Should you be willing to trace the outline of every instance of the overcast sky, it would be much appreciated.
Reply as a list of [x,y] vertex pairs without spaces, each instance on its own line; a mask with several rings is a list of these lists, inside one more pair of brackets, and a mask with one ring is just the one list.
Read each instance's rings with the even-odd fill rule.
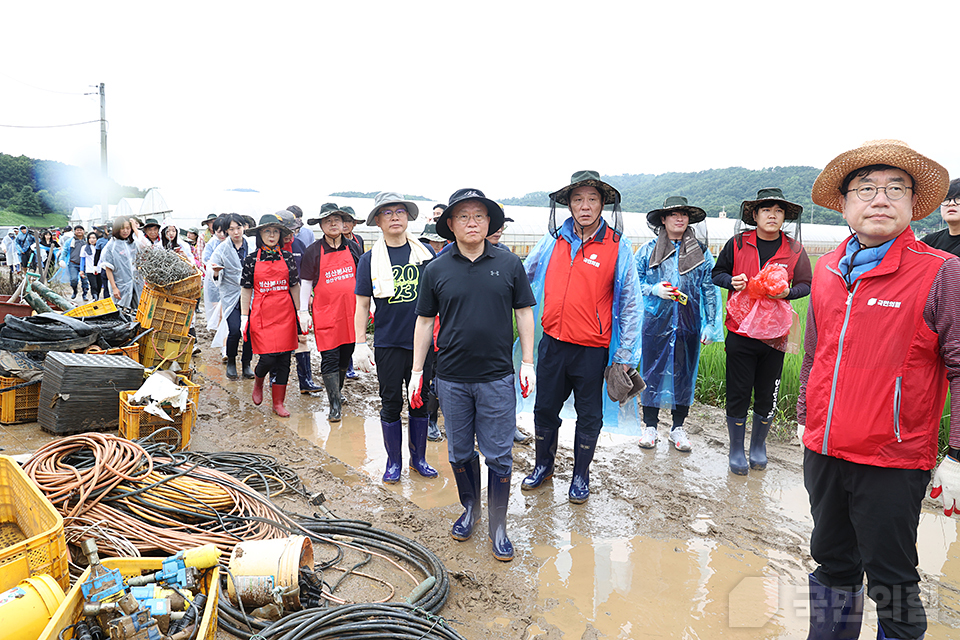
[[[109,173],[119,183],[185,193],[243,187],[277,195],[279,208],[299,198],[342,190],[394,190],[444,200],[457,188],[473,185],[496,199],[561,188],[577,169],[592,168],[606,174],[684,172],[732,166],[824,165],[834,156],[869,139],[899,138],[960,176],[960,146],[956,138],[960,85],[957,81],[960,1],[651,2],[374,2],[14,2],[4,7],[3,67],[0,71],[0,125],[55,125],[99,119],[99,97],[78,95],[106,83]],[[43,129],[0,128],[0,152],[99,168],[99,125]]]

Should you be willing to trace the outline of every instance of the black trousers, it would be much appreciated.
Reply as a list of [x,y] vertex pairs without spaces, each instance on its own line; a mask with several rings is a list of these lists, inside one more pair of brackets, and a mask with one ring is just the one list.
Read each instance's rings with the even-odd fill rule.
[[865,573],[868,580],[867,595],[875,601],[879,620],[887,636],[893,638],[918,638],[925,632],[927,623],[920,597],[916,542],[921,504],[932,473],[922,470],[885,468],[859,464],[820,454],[804,448],[804,485],[808,491],[814,524],[811,540],[811,554],[819,566],[813,573],[819,581],[829,587],[846,591],[859,591]]
[[[227,357],[235,360],[238,354],[241,337],[240,326],[240,319],[241,315],[240,306],[241,305],[237,304],[227,319],[229,332],[226,341],[226,347]],[[245,340],[243,343],[241,363],[248,363],[252,361],[252,347],[249,340]]]
[[[390,347],[375,347],[375,358],[381,404],[380,417],[383,422],[392,423],[400,420],[407,386],[410,381],[413,357],[413,351],[409,349]],[[433,364],[433,354],[428,352],[423,371],[423,379],[426,380],[432,376]],[[427,406],[425,401],[422,407],[409,409],[409,415],[416,417],[427,417]],[[426,401],[425,390],[421,390],[421,397]]]
[[254,371],[255,375],[260,378],[264,378],[271,372],[275,375],[273,384],[281,386],[286,386],[288,381],[290,369],[292,351],[269,354],[261,354]]
[[784,358],[784,352],[775,349],[758,340],[750,338],[728,331],[725,342],[726,360],[726,416],[734,418],[746,418],[752,394],[754,398],[754,413],[765,418],[772,417],[775,411],[777,394],[780,382]]
[[541,338],[538,350],[536,399],[534,409],[535,429],[558,430],[562,422],[559,414],[564,403],[572,391],[577,415],[576,433],[592,439],[598,437],[602,428],[603,408],[602,397],[603,375],[608,359],[608,347],[590,347],[564,342],[545,334]]
[[101,289],[101,275],[98,273],[87,273],[87,277],[90,284],[90,294],[91,300],[96,300],[99,298]]
[[[336,373],[347,369],[351,361],[355,346],[353,342],[349,342],[338,347],[320,352],[321,358],[321,375]],[[379,368],[379,359],[376,360]]]
[[[646,426],[657,427],[660,408],[643,405],[642,408],[642,421]],[[689,412],[689,406],[685,405],[677,405],[671,410],[672,420],[672,429],[683,425]]]

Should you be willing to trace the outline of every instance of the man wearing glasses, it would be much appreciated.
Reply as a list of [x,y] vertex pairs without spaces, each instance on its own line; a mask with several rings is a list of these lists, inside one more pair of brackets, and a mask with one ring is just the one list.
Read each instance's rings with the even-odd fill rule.
[[864,573],[869,579],[869,597],[875,600],[879,623],[878,638],[921,638],[927,626],[919,589],[917,533],[921,503],[937,459],[939,426],[949,379],[952,400],[950,449],[934,476],[932,498],[942,497],[946,515],[956,512],[960,489],[960,429],[953,426],[960,422],[960,259],[916,241],[909,224],[932,213],[947,195],[949,175],[943,167],[896,140],[878,140],[842,154],[829,163],[813,184],[813,202],[841,213],[855,234],[817,262],[813,277],[797,411],[804,451],[804,478],[814,522],[810,553],[819,566],[810,576],[810,638],[858,638],[862,618]]
[[[404,403],[404,387],[410,381],[413,358],[413,337],[422,270],[435,254],[407,231],[408,221],[417,218],[418,206],[394,192],[381,192],[376,196],[374,205],[366,220],[367,226],[378,226],[383,233],[370,250],[361,256],[357,266],[355,291],[357,298],[355,317],[356,343],[352,361],[357,369],[368,373],[376,365],[381,403],[380,417],[387,459],[383,482],[396,483],[400,479],[402,463],[402,430],[401,415]],[[410,467],[426,479],[436,477],[439,473],[425,461],[428,422],[426,406],[411,407],[409,411],[409,437]],[[366,344],[366,329],[373,299],[375,299],[374,330],[374,353]],[[429,353],[422,370],[428,372],[433,368],[432,357]]]
[[940,213],[943,220],[948,228],[925,236],[922,241],[935,248],[960,256],[960,179],[953,179],[950,184],[946,199],[940,204]]
[[448,441],[448,453],[464,512],[452,527],[451,536],[458,540],[469,540],[479,516],[481,477],[477,445],[488,469],[488,530],[495,558],[503,562],[513,559],[513,547],[505,531],[512,470],[512,444],[516,421],[515,371],[512,358],[513,322],[515,318],[522,352],[519,380],[526,396],[536,386],[533,363],[533,294],[520,259],[510,252],[498,249],[486,239],[490,228],[501,228],[504,218],[501,208],[477,189],[461,189],[455,192],[435,225],[438,235],[455,242],[425,269],[418,306],[413,371],[408,394],[415,406],[423,394],[423,364],[432,349],[435,318],[440,315],[436,377],[437,392],[443,405]]

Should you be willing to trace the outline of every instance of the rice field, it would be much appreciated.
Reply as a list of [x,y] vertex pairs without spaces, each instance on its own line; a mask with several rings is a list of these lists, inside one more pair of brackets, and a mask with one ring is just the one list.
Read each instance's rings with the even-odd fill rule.
[[[782,439],[796,437],[796,406],[799,389],[799,379],[803,353],[802,347],[799,354],[785,354],[783,370],[777,401],[777,414],[773,431],[775,437]],[[725,405],[725,354],[723,342],[702,346],[696,391],[696,399],[701,402],[718,406]],[[949,432],[949,405],[950,399],[948,394],[940,427],[940,450],[942,456],[946,451]],[[801,326],[805,329],[809,297],[790,301],[800,318]],[[721,290],[724,308],[726,304],[727,290]]]

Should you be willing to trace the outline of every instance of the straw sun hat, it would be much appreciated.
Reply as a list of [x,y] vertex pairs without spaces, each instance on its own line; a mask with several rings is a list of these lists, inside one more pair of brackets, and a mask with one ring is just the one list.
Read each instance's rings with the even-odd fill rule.
[[812,188],[812,200],[818,205],[841,212],[845,195],[839,191],[845,176],[858,169],[877,164],[885,164],[901,169],[914,179],[914,193],[917,197],[912,216],[914,221],[924,218],[938,208],[948,192],[949,178],[947,170],[936,162],[914,151],[905,142],[891,139],[867,141],[858,148],[842,153],[831,161],[818,176]]

